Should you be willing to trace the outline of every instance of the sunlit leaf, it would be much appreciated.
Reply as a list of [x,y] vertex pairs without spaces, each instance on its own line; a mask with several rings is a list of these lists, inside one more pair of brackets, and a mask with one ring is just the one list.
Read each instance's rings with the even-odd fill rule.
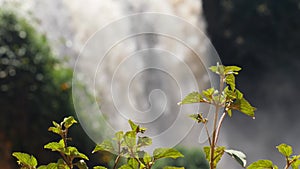
[[247,162],[246,160],[246,156],[243,152],[235,150],[225,150],[225,152],[235,159],[241,166],[245,167]]
[[87,160],[89,160],[87,156],[84,154],[79,152],[76,147],[68,146],[69,147],[65,148],[64,153],[69,156],[71,156],[75,158],[81,158]]
[[[214,167],[216,168],[217,165],[223,155],[225,151],[225,147],[221,146],[217,147],[215,147],[214,154]],[[206,158],[209,162],[211,158],[210,151],[210,147],[206,146],[204,146],[203,149],[206,156]]]
[[65,150],[64,149],[65,145],[63,140],[62,139],[58,142],[51,142],[45,145],[44,148],[47,149],[51,149],[53,151],[57,151],[61,152]]
[[300,164],[300,160],[298,160],[300,159],[296,160],[291,164],[292,168],[293,169],[299,169]]
[[69,128],[70,127],[74,124],[78,122],[73,118],[75,117],[70,116],[65,118],[64,117],[63,123],[65,128]]
[[129,165],[134,169],[138,169],[139,165],[139,162],[135,159],[134,158],[130,158],[130,160],[129,158],[127,164]]
[[36,158],[33,156],[26,153],[16,152],[15,151],[12,155],[18,159],[18,163],[21,165],[27,165],[32,167],[36,167],[38,163],[37,162]]
[[281,144],[277,146],[276,147],[280,153],[286,157],[287,157],[291,156],[293,152],[292,147],[286,144]]
[[142,137],[138,137],[138,143],[137,143],[139,147],[146,146],[148,146],[152,144],[152,139],[146,136]]
[[177,159],[175,158],[183,157],[183,156],[179,151],[172,148],[158,148],[154,150],[153,155],[154,159],[167,158],[172,158]]
[[224,74],[226,75],[233,74],[238,74],[238,72],[242,69],[240,67],[236,66],[225,66],[224,70]]
[[198,92],[193,92],[189,94],[182,100],[182,101],[178,103],[179,105],[186,104],[199,103],[203,101],[203,99],[202,95]]
[[136,144],[136,132],[134,131],[128,131],[130,132],[126,132],[124,136],[124,141],[127,146],[131,148],[135,146]]
[[273,165],[272,161],[268,160],[259,160],[251,164],[246,168],[249,169],[277,169],[279,168],[275,165]]
[[104,151],[113,152],[114,150],[112,142],[109,140],[104,140],[101,144],[97,144],[93,151],[91,152],[94,153],[98,151]]
[[232,74],[231,74],[227,76],[226,75],[225,82],[230,86],[231,90],[235,90],[235,85],[236,87],[235,80],[235,76]]

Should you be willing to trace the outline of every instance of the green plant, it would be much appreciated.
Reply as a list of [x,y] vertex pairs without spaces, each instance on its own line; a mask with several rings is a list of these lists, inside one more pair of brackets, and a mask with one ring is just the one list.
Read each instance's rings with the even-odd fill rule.
[[[152,139],[146,136],[141,136],[146,130],[146,128],[141,127],[129,120],[130,125],[132,130],[125,133],[122,131],[115,133],[115,137],[111,140],[105,140],[100,144],[96,145],[95,150],[94,148],[93,153],[100,151],[106,151],[118,154],[117,155],[113,168],[126,169],[150,169],[154,165],[156,161],[165,158],[173,158],[184,157],[179,151],[171,148],[159,148],[155,149],[152,156],[146,152],[140,149],[143,147],[148,146],[152,144]],[[22,169],[72,169],[76,167],[80,169],[86,169],[88,168],[85,160],[89,160],[86,155],[78,151],[76,147],[68,146],[68,141],[72,140],[68,136],[69,127],[78,122],[71,116],[67,117],[60,123],[53,121],[53,126],[48,129],[50,131],[58,135],[62,138],[57,142],[51,142],[45,145],[44,148],[59,153],[61,157],[56,163],[50,163],[47,165],[42,165],[38,167],[37,159],[33,156],[25,153],[19,152],[14,152],[12,155],[18,159],[18,163]],[[122,157],[127,158],[126,163],[118,167],[119,162]],[[163,169],[185,169],[182,167],[175,167],[167,166]],[[106,167],[100,166],[95,166],[94,169],[106,169]]]
[[[183,155],[178,151],[174,149],[170,148],[158,148],[154,150],[152,156],[148,153],[142,150],[142,148],[148,146],[152,144],[152,139],[149,137],[141,135],[146,131],[146,128],[140,127],[142,126],[137,125],[130,120],[129,119],[129,123],[131,127],[131,130],[126,132],[120,131],[115,133],[115,137],[111,140],[106,140],[96,146],[93,152],[102,151],[114,152],[117,156],[114,163],[113,169],[117,168],[119,162],[121,157],[127,158],[127,162],[119,167],[119,169],[151,169],[154,164],[158,160],[165,158],[171,158],[175,159],[179,157],[183,157]],[[163,169],[183,169],[183,167],[173,167],[167,166]]]
[[[235,110],[239,111],[255,119],[254,113],[256,109],[246,100],[242,92],[237,89],[236,86],[235,77],[242,68],[235,66],[225,66],[217,64],[216,66],[211,66],[210,70],[215,73],[219,76],[219,81],[220,85],[218,90],[214,88],[210,88],[201,92],[193,92],[186,96],[179,104],[203,103],[212,105],[215,111],[214,114],[212,135],[210,134],[207,126],[208,120],[202,113],[194,114],[190,115],[190,117],[199,123],[204,124],[209,144],[210,145],[203,148],[207,159],[209,163],[210,169],[216,169],[217,165],[224,153],[228,154],[232,157],[244,168],[246,168],[246,156],[243,152],[235,150],[229,150],[222,146],[218,146],[217,144],[219,137],[219,133],[221,129],[223,121],[227,115],[230,117],[232,116],[232,111]],[[291,146],[284,144],[280,144],[277,148],[280,153],[285,157],[286,161],[286,165],[284,169],[288,169],[290,166],[294,169],[298,168],[300,164],[300,155],[296,155],[292,156],[293,151]],[[277,169],[278,167],[269,160],[259,160],[247,166],[247,169]],[[222,116],[219,119],[218,116],[221,111]]]
[[[219,75],[219,88],[218,90],[213,87],[203,91],[201,93],[197,92],[191,93],[184,98],[179,104],[203,103],[212,105],[215,111],[214,114],[212,136],[210,134],[208,130],[207,123],[209,123],[208,119],[203,116],[203,113],[193,114],[189,116],[199,123],[203,123],[206,130],[207,136],[209,142],[209,146],[204,147],[204,151],[206,155],[207,160],[209,161],[210,169],[215,169],[223,154],[226,153],[233,157],[244,167],[246,166],[246,162],[244,153],[236,150],[228,150],[222,146],[218,146],[217,143],[219,138],[219,134],[223,121],[227,115],[231,117],[232,115],[232,110],[237,110],[245,114],[254,118],[254,113],[255,109],[244,97],[242,93],[236,88],[235,77],[242,68],[235,66],[225,66],[217,64],[217,66],[211,66],[210,70],[218,75]],[[222,113],[221,117],[218,119],[220,111]]]
[[[59,160],[55,163],[51,163],[47,165],[42,165],[37,168],[40,169],[57,169],[73,169],[75,165],[76,166],[80,169],[84,169],[88,168],[84,160],[88,160],[88,157],[84,154],[79,152],[76,147],[70,146],[68,146],[68,141],[72,140],[68,136],[68,132],[70,127],[77,122],[72,116],[65,118],[64,119],[60,124],[54,121],[53,122],[54,127],[53,125],[51,128],[50,126],[48,130],[54,133],[59,135],[61,138],[58,142],[51,142],[45,145],[44,147],[45,149],[49,149],[52,151],[58,152],[62,158],[58,159]],[[38,163],[35,157],[34,156],[19,152],[14,152],[12,155],[18,159],[18,163],[21,167],[23,169],[34,169],[37,167]],[[80,159],[75,162],[73,161],[76,159]]]

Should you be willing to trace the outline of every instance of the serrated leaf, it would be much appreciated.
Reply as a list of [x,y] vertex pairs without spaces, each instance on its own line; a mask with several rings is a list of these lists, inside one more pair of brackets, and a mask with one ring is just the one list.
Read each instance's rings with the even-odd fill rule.
[[247,169],[277,169],[279,168],[275,165],[273,165],[272,161],[268,160],[259,160],[255,162],[248,166]]
[[247,162],[246,160],[246,156],[243,152],[235,150],[225,150],[225,152],[235,159],[241,166],[245,167]]
[[22,165],[26,165],[32,167],[36,167],[38,163],[37,162],[36,158],[33,156],[26,153],[16,152],[15,152],[11,155],[17,158],[18,159],[18,163]]
[[183,157],[183,155],[177,150],[170,148],[158,148],[154,150],[153,155],[154,159],[168,158],[172,158],[177,159],[175,158]]
[[130,148],[133,148],[136,144],[136,132],[134,131],[128,131],[130,132],[126,132],[124,136],[124,141],[126,145]]
[[238,72],[242,69],[240,67],[236,66],[225,66],[224,70],[224,74],[226,75],[233,74],[238,74]]
[[65,150],[64,149],[65,145],[63,140],[62,139],[58,142],[51,142],[45,145],[44,148],[47,149],[51,149],[53,151],[57,151],[61,152]]
[[202,93],[209,101],[211,101],[213,97],[213,95],[217,93],[217,91],[213,88],[208,88],[210,89],[203,90]]
[[71,156],[75,158],[81,158],[87,160],[89,160],[87,156],[84,154],[79,152],[76,147],[69,146],[62,152],[65,154],[69,156]]
[[199,103],[203,101],[203,99],[202,95],[198,92],[193,92],[189,94],[182,100],[182,101],[178,103],[179,105],[186,104]]
[[292,147],[286,144],[281,144],[277,146],[276,147],[281,154],[286,157],[287,157],[291,156],[293,152]]
[[59,127],[50,127],[49,126],[48,131],[50,131],[57,134],[61,135],[62,131],[63,130]]
[[138,137],[138,143],[137,143],[139,147],[146,146],[150,146],[152,143],[152,139],[146,136],[142,137]]
[[74,124],[78,122],[74,119],[74,117],[73,116],[69,116],[69,117],[64,118],[63,123],[65,128],[69,128],[70,127]]
[[243,95],[240,91],[236,89],[235,91],[236,95],[236,98],[233,103],[232,103],[230,108],[237,110],[249,116],[254,117],[254,111],[257,109],[251,105],[243,96]]
[[235,90],[235,85],[236,87],[235,80],[235,76],[232,74],[228,74],[230,75],[226,76],[225,80],[226,84],[228,84],[230,86],[231,90]]
[[177,167],[171,166],[167,166],[162,169],[186,169],[183,167]]
[[292,168],[293,169],[299,169],[300,164],[300,160],[299,159],[295,161],[291,164]]
[[93,169],[108,169],[106,167],[100,166],[94,166]]
[[109,140],[104,140],[101,144],[97,144],[93,151],[91,152],[94,153],[98,151],[104,151],[113,152],[114,150],[112,142]]

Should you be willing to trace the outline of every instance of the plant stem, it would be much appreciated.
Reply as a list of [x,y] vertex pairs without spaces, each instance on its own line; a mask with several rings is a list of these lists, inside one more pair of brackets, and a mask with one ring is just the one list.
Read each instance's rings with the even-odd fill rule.
[[224,121],[226,114],[226,112],[223,112],[223,113],[218,124],[216,131],[216,137],[214,141],[216,145],[219,137],[219,134],[221,127],[223,121]]
[[221,95],[223,90],[224,84],[224,78],[221,74],[220,76],[219,83],[220,83],[219,90],[219,98],[217,103],[214,103],[214,104],[216,108],[215,113],[213,126],[213,130],[212,143],[210,147],[210,169],[214,169],[214,160],[215,160],[214,156],[216,143],[217,137],[217,130],[221,130],[220,129],[222,122],[221,122],[220,126],[217,127],[218,119],[218,114],[221,107],[221,105],[219,103],[221,99]]
[[210,169],[214,169],[214,155],[215,145],[215,141],[214,141],[216,137],[216,130],[218,118],[218,112],[220,107],[217,105],[216,104],[215,119],[214,117],[213,129],[213,133],[212,140],[210,148]]
[[206,123],[204,123],[205,128],[208,139],[210,147],[212,143],[211,140],[208,129]]
[[120,158],[120,154],[119,154],[116,159],[115,162],[114,167],[113,165],[113,169],[116,169],[117,165],[119,162]]

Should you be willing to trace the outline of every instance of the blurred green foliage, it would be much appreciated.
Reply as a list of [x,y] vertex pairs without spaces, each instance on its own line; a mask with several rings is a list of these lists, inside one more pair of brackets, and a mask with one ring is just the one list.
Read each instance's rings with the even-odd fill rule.
[[[38,33],[25,20],[18,17],[12,12],[4,9],[0,9],[0,102],[0,136],[1,152],[4,156],[0,162],[0,164],[3,164],[11,159],[11,152],[15,150],[29,152],[33,154],[39,154],[38,159],[42,163],[46,162],[53,156],[47,152],[43,152],[43,145],[50,140],[53,140],[52,136],[45,132],[52,120],[58,120],[65,116],[74,114],[74,108],[72,102],[71,90],[72,70],[68,68],[64,68],[60,62],[54,58],[45,36]],[[90,151],[93,145],[80,127],[76,128],[73,136],[81,149]]]

